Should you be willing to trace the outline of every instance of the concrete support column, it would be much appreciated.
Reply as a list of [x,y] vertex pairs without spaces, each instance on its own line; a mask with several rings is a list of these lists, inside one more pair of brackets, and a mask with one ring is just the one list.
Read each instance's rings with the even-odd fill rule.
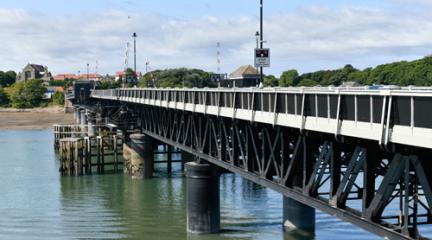
[[187,190],[187,231],[191,233],[205,234],[208,233],[216,233],[220,231],[220,207],[219,184],[219,176],[215,167],[208,163],[190,162],[186,164]]
[[80,123],[83,128],[88,124],[87,120],[86,111],[87,110],[84,109],[80,110]]
[[74,118],[75,122],[78,122],[78,108],[75,106],[73,109]]
[[130,137],[131,141],[130,142],[131,147],[130,150],[130,160],[128,172],[134,179],[147,179],[153,176],[154,153],[153,152],[153,138],[150,137],[143,134],[132,134]]
[[75,119],[77,124],[81,124],[81,110],[78,106],[78,108],[76,108],[76,119]]
[[287,197],[283,197],[283,224],[285,230],[292,230],[296,229],[303,230],[309,232],[313,232],[315,228],[315,209],[301,203],[297,201]]
[[181,154],[181,170],[184,171],[185,169],[185,164],[188,162],[193,162],[195,160],[195,156],[185,151],[182,151]]
[[88,123],[88,136],[91,137],[95,136],[96,135],[96,131],[95,120],[89,120]]

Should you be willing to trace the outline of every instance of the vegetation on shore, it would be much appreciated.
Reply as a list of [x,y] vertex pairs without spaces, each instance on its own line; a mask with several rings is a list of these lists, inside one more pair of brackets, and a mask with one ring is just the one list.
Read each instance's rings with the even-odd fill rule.
[[[268,75],[264,77],[264,86],[277,86],[281,87],[296,86],[327,86],[331,85],[338,86],[346,82],[355,82],[364,85],[393,85],[406,86],[410,85],[421,86],[432,86],[432,56],[428,56],[421,59],[413,61],[403,61],[380,65],[373,68],[368,68],[361,70],[355,68],[349,64],[340,69],[332,70],[323,70],[314,72],[299,74],[297,70],[293,69],[284,71],[279,78],[272,75]],[[64,105],[64,94],[58,92],[54,94],[51,101],[44,99],[46,88],[41,80],[32,80],[19,82],[15,83],[16,73],[12,71],[4,72],[0,70],[0,106],[6,107],[10,106],[18,108],[23,108],[42,107],[50,104],[59,105]],[[143,87],[177,88],[186,87],[216,87],[217,83],[211,80],[212,73],[197,69],[177,68],[179,69],[156,70],[145,74],[140,80],[138,86]],[[50,81],[48,85],[62,87],[65,89],[73,84],[73,79],[68,79],[64,81]],[[120,82],[100,82],[97,86],[98,89],[116,88],[120,86]],[[134,72],[129,68],[126,77]]]
[[[368,68],[361,70],[355,68],[349,64],[340,69],[332,70],[323,70],[299,75],[297,70],[290,70],[283,72],[276,86],[286,87],[289,86],[317,86],[315,85],[327,86],[331,85],[338,86],[345,82],[355,82],[364,85],[393,85],[406,86],[410,85],[421,86],[432,86],[432,55],[418,60],[412,61],[405,61],[383,64],[373,68]],[[275,84],[275,81],[266,81],[263,82],[268,86],[272,86],[271,83]]]
[[177,69],[157,70],[145,74],[140,81],[139,84],[140,87],[154,87],[167,88],[196,87],[200,88],[205,87],[216,87],[217,85],[215,82],[211,81],[211,73],[202,70],[196,69],[179,68]]
[[45,98],[46,88],[42,80],[33,79],[33,80],[24,81],[20,81],[12,84],[7,87],[2,87],[0,84],[0,107],[26,108],[45,107],[51,105],[64,105],[64,94],[60,92],[56,92],[53,96],[51,100]]
[[[368,68],[361,70],[357,69],[348,63],[342,68],[334,70],[323,70],[307,73],[299,74],[298,70],[292,69],[285,71],[278,77],[271,75],[264,76],[263,86],[283,87],[294,86],[338,86],[346,82],[354,82],[364,85],[393,85],[406,86],[410,85],[421,86],[432,86],[432,55],[418,60],[412,61],[403,61],[380,65],[373,68]],[[158,70],[147,73],[140,81],[139,86],[142,87],[195,87],[216,87],[216,83],[210,80],[211,73],[196,69],[179,68],[179,69]]]

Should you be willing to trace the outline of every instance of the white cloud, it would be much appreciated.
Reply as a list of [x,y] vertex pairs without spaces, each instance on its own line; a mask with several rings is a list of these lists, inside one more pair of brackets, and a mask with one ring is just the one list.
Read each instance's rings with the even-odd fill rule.
[[[120,11],[112,11],[101,13],[73,15],[54,17],[13,9],[0,9],[0,69],[11,69],[18,70],[29,62],[48,65],[53,73],[84,71],[88,61],[92,66],[98,59],[100,72],[105,73],[112,73],[123,67],[125,46],[134,30],[138,35],[138,67],[144,70],[146,58],[150,60],[154,68],[164,68],[184,66],[216,70],[216,42],[222,42],[222,58],[223,70],[228,72],[243,64],[252,63],[252,50],[255,45],[254,34],[258,27],[258,19],[246,16],[234,17],[224,19],[212,16],[204,16],[198,19],[186,20],[147,14],[128,17],[128,13]],[[278,74],[285,69],[294,68],[304,71],[340,67],[347,63],[362,67],[374,65],[388,61],[417,58],[428,54],[432,46],[432,19],[426,14],[411,15],[395,11],[352,7],[332,9],[320,7],[309,7],[265,18],[265,37],[272,50],[272,68],[266,71]],[[130,67],[134,58],[130,57]]]

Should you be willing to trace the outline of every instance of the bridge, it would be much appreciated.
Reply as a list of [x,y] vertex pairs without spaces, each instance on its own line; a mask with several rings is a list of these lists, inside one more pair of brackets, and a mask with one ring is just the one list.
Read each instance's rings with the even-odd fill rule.
[[203,233],[219,231],[219,198],[218,175],[214,170],[216,166],[238,174],[256,183],[272,189],[284,195],[284,223],[286,227],[308,230],[314,230],[315,208],[381,236],[390,239],[416,239],[429,236],[423,235],[432,222],[432,194],[431,190],[432,176],[428,171],[432,168],[432,88],[369,89],[362,88],[278,88],[260,89],[256,88],[228,89],[155,89],[128,88],[103,90],[93,90],[85,102],[78,103],[80,107],[97,114],[125,130],[137,130],[142,133],[138,140],[131,138],[145,153],[147,144],[154,140],[173,146],[195,156],[195,161],[186,165],[188,190],[187,195],[188,231]]

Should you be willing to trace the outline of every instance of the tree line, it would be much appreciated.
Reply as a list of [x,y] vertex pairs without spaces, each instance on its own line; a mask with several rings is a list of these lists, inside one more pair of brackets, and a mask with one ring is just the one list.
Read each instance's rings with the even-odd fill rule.
[[0,107],[28,108],[39,107],[44,107],[50,104],[59,105],[64,105],[64,94],[60,92],[56,92],[53,96],[51,101],[45,99],[46,88],[42,80],[32,79],[33,80],[21,81],[15,82],[16,77],[16,73],[12,71],[4,72],[0,71]]
[[307,73],[299,75],[298,71],[294,69],[283,72],[279,78],[271,75],[264,77],[264,86],[278,86],[282,87],[295,86],[331,86],[329,85],[338,86],[346,82],[355,82],[362,85],[390,85],[407,86],[411,85],[418,86],[432,86],[432,56],[428,56],[421,59],[412,61],[403,61],[380,65],[373,68],[368,68],[361,70],[355,68],[349,64],[340,69],[332,70],[324,70]]
[[179,69],[157,70],[147,73],[143,76],[139,82],[139,87],[147,87],[170,88],[180,88],[184,87],[188,88],[195,87],[201,88],[206,87],[216,87],[218,84],[211,80],[211,73],[198,69],[177,68]]

